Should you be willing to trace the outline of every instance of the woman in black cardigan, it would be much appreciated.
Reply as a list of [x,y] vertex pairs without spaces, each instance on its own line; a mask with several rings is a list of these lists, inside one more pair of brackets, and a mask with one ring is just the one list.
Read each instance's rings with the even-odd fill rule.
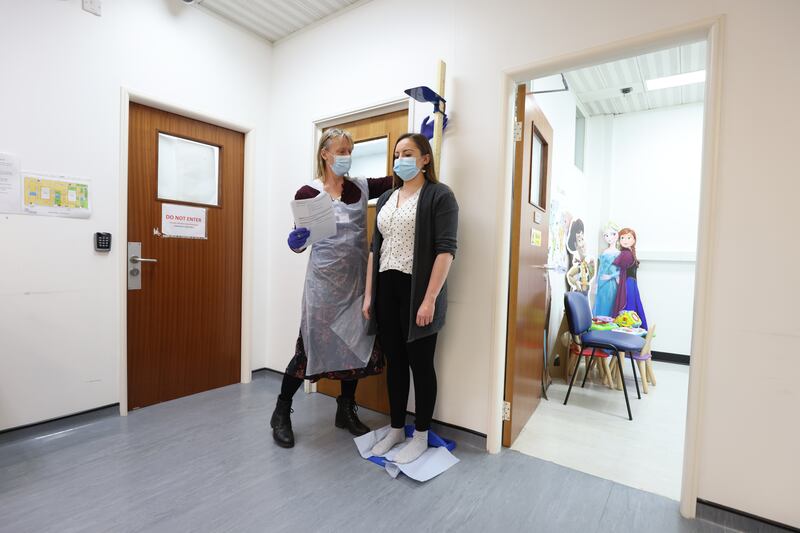
[[414,376],[416,407],[415,433],[412,441],[393,458],[396,463],[408,463],[418,458],[427,449],[427,436],[435,404],[437,386],[433,360],[438,331],[444,326],[447,304],[446,279],[457,248],[458,204],[450,188],[438,182],[433,165],[431,148],[427,138],[419,134],[404,134],[396,142],[394,172],[395,188],[384,193],[378,200],[375,232],[369,257],[363,312],[369,323],[370,333],[377,332],[388,363],[387,377],[392,430],[373,448],[372,455],[383,456],[394,446],[404,441],[404,427],[409,388],[409,366]]

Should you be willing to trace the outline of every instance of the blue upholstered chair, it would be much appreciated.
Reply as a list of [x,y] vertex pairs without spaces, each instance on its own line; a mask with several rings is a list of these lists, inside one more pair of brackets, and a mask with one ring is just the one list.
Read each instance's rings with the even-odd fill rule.
[[[580,343],[581,349],[592,348],[593,352],[598,349],[608,350],[612,353],[612,357],[616,357],[620,373],[623,367],[620,352],[641,352],[646,342],[640,337],[626,333],[611,331],[589,331],[592,324],[592,313],[588,297],[584,294],[579,292],[566,292],[565,297],[565,309],[570,332]],[[571,377],[568,391],[564,402],[566,406],[580,363],[579,356]],[[629,419],[632,420],[631,410],[624,379],[622,374],[622,383]],[[636,375],[636,368],[633,359],[631,361],[638,398],[641,398]],[[592,356],[585,372],[588,373],[595,358]]]

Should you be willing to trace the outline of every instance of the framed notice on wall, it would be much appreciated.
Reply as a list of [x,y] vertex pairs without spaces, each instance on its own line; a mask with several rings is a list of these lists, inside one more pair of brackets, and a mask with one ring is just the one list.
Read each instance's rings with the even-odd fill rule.
[[59,176],[22,172],[23,190],[23,208],[25,213],[37,215],[56,216],[72,218],[89,218],[91,214],[90,182],[87,180],[63,176]]

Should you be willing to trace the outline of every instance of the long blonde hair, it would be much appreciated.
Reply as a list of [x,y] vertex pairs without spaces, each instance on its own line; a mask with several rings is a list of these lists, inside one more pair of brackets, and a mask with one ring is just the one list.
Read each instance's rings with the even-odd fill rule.
[[316,157],[316,177],[324,183],[325,179],[325,161],[322,156],[322,151],[328,148],[333,141],[334,140],[342,137],[347,139],[351,147],[355,145],[351,134],[346,130],[335,128],[330,128],[323,132],[319,141]]

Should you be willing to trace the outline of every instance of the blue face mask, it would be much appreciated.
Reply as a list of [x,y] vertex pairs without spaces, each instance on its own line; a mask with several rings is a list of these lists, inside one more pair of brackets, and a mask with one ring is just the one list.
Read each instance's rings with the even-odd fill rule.
[[333,172],[338,176],[343,176],[350,170],[351,166],[351,156],[338,156],[338,155],[334,157],[334,162],[332,166]]
[[403,181],[408,181],[415,177],[421,170],[416,165],[416,157],[404,157],[402,158],[397,158],[394,163],[393,170]]

